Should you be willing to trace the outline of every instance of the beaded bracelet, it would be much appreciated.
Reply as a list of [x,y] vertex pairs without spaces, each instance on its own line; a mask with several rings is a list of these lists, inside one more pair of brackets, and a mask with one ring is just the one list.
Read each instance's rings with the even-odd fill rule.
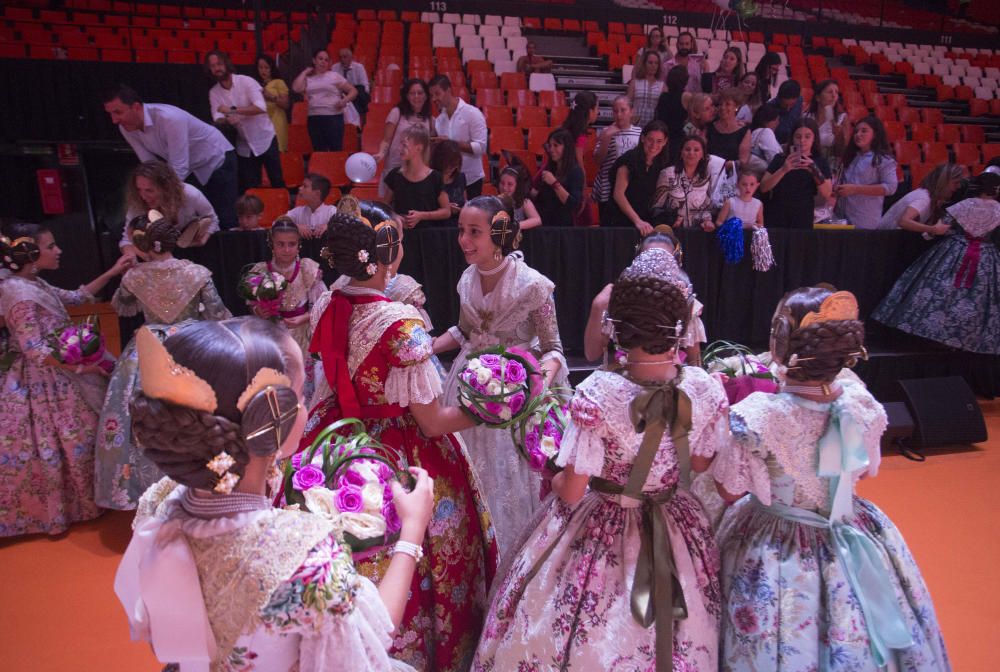
[[406,554],[414,558],[417,563],[423,558],[423,550],[421,546],[410,542],[402,541],[397,541],[390,552],[390,556],[400,553]]

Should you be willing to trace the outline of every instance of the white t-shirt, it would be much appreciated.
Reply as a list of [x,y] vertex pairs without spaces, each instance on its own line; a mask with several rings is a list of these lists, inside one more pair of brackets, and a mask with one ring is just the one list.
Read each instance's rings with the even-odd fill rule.
[[286,213],[286,216],[290,218],[295,222],[303,236],[314,236],[325,231],[330,219],[337,211],[335,206],[323,203],[313,211],[306,205],[296,207]]
[[462,152],[462,164],[461,171],[466,179],[466,183],[470,185],[483,179],[485,175],[481,158],[487,147],[487,127],[483,113],[477,108],[466,103],[460,98],[453,114],[450,118],[446,110],[442,110],[434,122],[437,136],[446,137],[457,142],[469,142],[473,150],[472,154]]
[[308,116],[314,116],[343,114],[343,109],[338,110],[333,107],[344,97],[339,86],[348,82],[343,76],[331,70],[319,75],[315,75],[306,77],[306,95],[308,103]]
[[275,137],[274,125],[267,113],[267,105],[262,93],[262,86],[251,77],[238,74],[232,74],[232,87],[226,89],[218,82],[209,92],[210,103],[213,120],[218,121],[226,116],[219,108],[227,109],[232,108],[257,107],[263,113],[255,115],[236,115],[238,121],[235,125],[238,136],[236,147],[237,154],[244,157],[262,155],[269,149]]
[[756,225],[758,213],[762,207],[762,202],[754,197],[749,202],[745,202],[737,197],[730,197],[729,202],[730,207],[729,212],[729,217],[738,217],[743,223],[744,228],[748,228]]
[[911,207],[918,211],[917,220],[923,224],[928,224],[931,216],[931,195],[926,189],[918,188],[908,193],[894,203],[882,217],[877,228],[882,229],[899,229],[899,220],[907,208]]
[[782,148],[780,144],[777,140],[773,130],[764,126],[763,128],[754,129],[751,134],[751,157],[749,161],[750,166],[756,170],[766,171],[774,157],[782,152]]

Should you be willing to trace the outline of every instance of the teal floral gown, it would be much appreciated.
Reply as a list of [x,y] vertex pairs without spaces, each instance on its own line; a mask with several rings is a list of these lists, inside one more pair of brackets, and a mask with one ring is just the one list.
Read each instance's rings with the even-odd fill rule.
[[[147,327],[164,339],[185,323],[197,320],[221,320],[232,316],[223,304],[211,279],[211,272],[206,268],[186,260],[170,259],[145,262],[128,271],[112,299],[112,304],[119,316],[128,317],[143,313]],[[134,338],[122,352],[110,381],[97,428],[95,471],[95,492],[97,504],[104,508],[125,510],[134,509],[143,492],[163,476],[133,443],[129,418],[129,403],[136,390],[140,388],[137,353]]]

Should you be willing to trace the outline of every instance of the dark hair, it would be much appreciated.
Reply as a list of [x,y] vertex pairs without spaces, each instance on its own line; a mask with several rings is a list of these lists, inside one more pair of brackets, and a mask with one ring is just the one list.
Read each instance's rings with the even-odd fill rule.
[[778,119],[780,115],[778,108],[769,104],[764,104],[757,109],[753,116],[751,124],[751,130],[763,128],[768,124]]
[[696,141],[701,147],[703,152],[703,156],[695,170],[695,175],[703,179],[708,177],[708,167],[709,155],[706,141],[700,135],[689,135],[683,138],[680,145],[681,149],[678,153],[676,162],[674,166],[675,171],[675,175],[681,176],[684,172],[683,151],[684,145],[691,141]]
[[432,78],[428,84],[428,88],[434,87],[436,86],[444,91],[449,91],[452,85],[450,79],[445,75],[439,74]]
[[462,161],[462,155],[458,144],[454,141],[449,139],[437,143],[433,146],[431,154],[430,166],[434,169],[439,171],[443,175],[452,169],[461,167]]
[[301,241],[301,232],[294,220],[287,216],[283,215],[276,218],[273,222],[271,226],[267,231],[267,238],[269,246],[273,248],[273,237],[275,234],[288,233],[294,233]]
[[561,127],[569,131],[575,139],[585,134],[590,123],[589,116],[591,111],[598,106],[598,100],[595,94],[589,91],[580,91],[574,97],[571,110]]
[[676,92],[683,91],[687,85],[690,75],[687,68],[684,66],[676,65],[668,71],[666,82],[667,88],[669,92]]
[[276,63],[273,58],[266,54],[261,53],[257,55],[254,62],[255,66],[254,75],[257,80],[260,81],[259,68],[259,62],[262,60],[268,64],[271,72],[272,79],[278,79],[280,74],[278,71]]
[[311,59],[315,59],[319,54],[325,52],[329,55],[329,50],[325,47],[317,47],[312,52]]
[[[873,138],[870,149],[873,153],[872,164],[876,166],[880,164],[882,157],[894,157],[893,152],[888,140],[888,136],[884,126],[877,117],[869,115],[854,124],[855,131],[860,124],[867,124],[873,131]],[[848,143],[844,153],[842,164],[845,169],[849,167],[858,154],[859,150],[852,134],[851,139]]]
[[291,350],[282,348],[289,338],[281,327],[256,317],[241,317],[220,321],[197,321],[168,337],[163,344],[177,364],[192,371],[212,388],[218,401],[218,409],[213,413],[197,410],[137,393],[130,404],[132,431],[145,456],[155,463],[167,476],[188,487],[211,489],[219,478],[206,464],[223,450],[237,462],[229,471],[241,477],[251,456],[272,456],[280,447],[276,437],[284,437],[291,429],[298,417],[290,413],[280,424],[279,431],[266,432],[254,438],[246,438],[275,419],[269,402],[276,401],[279,416],[293,409],[300,401],[291,386],[273,386],[273,396],[262,390],[251,398],[241,413],[236,403],[260,369],[269,368],[288,374]]
[[[396,106],[399,110],[401,118],[412,116],[416,116],[423,119],[429,119],[431,115],[431,101],[428,86],[422,79],[416,78],[412,78],[406,80],[401,87],[400,94],[400,99]],[[425,101],[423,107],[419,110],[414,110],[411,105],[408,99],[408,95],[411,88],[418,84],[422,89],[425,95]]]
[[127,85],[123,84],[118,84],[104,91],[102,98],[102,103],[109,103],[117,99],[126,105],[130,106],[137,103],[142,104],[143,100],[135,90]]
[[515,208],[522,207],[530,186],[530,179],[525,168],[520,165],[516,166],[510,165],[501,170],[498,177],[498,183],[506,175],[512,176],[515,180],[516,184],[514,193],[512,197],[513,204]]
[[968,196],[973,197],[985,197],[996,198],[1000,189],[1000,175],[984,172],[971,179],[968,191]]
[[310,172],[305,175],[304,179],[308,179],[312,188],[319,191],[321,195],[321,201],[325,201],[331,190],[331,181],[325,176],[318,173]]
[[824,321],[803,327],[797,326],[808,312],[818,312],[824,300],[834,292],[830,287],[802,287],[787,293],[779,304],[772,322],[771,339],[771,353],[779,364],[788,365],[793,355],[799,360],[787,370],[787,378],[794,381],[817,380],[831,382],[843,368],[852,366],[863,353],[865,332],[863,323],[859,320]]
[[[36,262],[40,255],[40,248],[37,241],[43,234],[52,232],[43,224],[20,222],[15,222],[4,227],[0,241],[0,253],[3,267],[15,272],[19,271],[29,264]],[[18,240],[25,238],[30,240]]]
[[236,72],[232,61],[228,53],[219,49],[215,49],[206,53],[203,60],[203,68],[208,75],[214,77],[209,67],[209,59],[214,56],[221,60],[226,67],[227,74]]
[[765,102],[770,99],[770,90],[771,78],[769,72],[769,68],[774,65],[781,65],[781,59],[777,53],[768,51],[764,54],[758,63],[754,71],[758,79],[757,84],[758,96],[760,101]]
[[554,142],[563,145],[564,149],[561,160],[556,164],[548,155],[544,170],[548,170],[554,174],[557,179],[561,180],[567,177],[574,167],[578,166],[577,158],[575,148],[576,138],[572,136],[570,132],[564,128],[558,128],[550,133],[547,140],[546,145],[549,145]]
[[262,214],[264,210],[264,203],[260,198],[252,194],[243,194],[235,201],[234,206],[237,216],[256,215]]
[[[623,271],[614,284],[608,306],[608,317],[614,321],[616,344],[627,349],[641,347],[650,354],[660,354],[671,350],[680,340],[691,316],[691,306],[680,284],[631,266]],[[686,281],[688,277],[678,268],[675,272],[679,279]],[[679,332],[675,327],[679,322],[681,326]]]
[[[497,196],[487,195],[476,197],[467,202],[464,207],[474,208],[486,214],[489,230],[490,238],[494,245],[500,248],[501,253],[505,256],[517,249],[521,240],[520,225],[514,215],[514,205],[512,199],[505,195]],[[494,219],[500,211],[506,214],[510,221],[505,227],[501,221],[494,223]]]
[[[668,128],[664,122],[658,119],[654,119],[646,124],[642,129],[639,142],[634,153],[634,163],[633,168],[638,169],[645,170],[645,151],[641,141],[649,134],[655,132],[659,132],[664,134],[665,138],[669,138],[669,133]],[[658,155],[654,157],[652,167],[657,173],[665,167],[669,159],[669,153],[665,144]]]
[[745,103],[751,106],[751,107],[759,105],[762,101],[762,94],[760,85],[760,77],[755,70],[748,70],[739,78],[739,84],[741,84],[749,77],[754,77],[756,81],[753,92]]
[[661,29],[657,27],[653,27],[647,34],[646,47],[644,48],[648,49],[652,48],[651,43],[651,39],[654,32],[658,32],[661,38],[660,47],[659,51],[665,51],[665,41],[663,33]]
[[675,43],[679,43],[680,38],[686,35],[689,36],[694,44],[695,48],[697,48],[697,40],[695,36],[692,32],[688,31],[681,31],[675,39]]
[[137,249],[145,253],[154,252],[158,254],[171,252],[176,248],[178,240],[182,231],[178,223],[165,217],[151,222],[145,213],[132,219],[128,224],[131,242]]
[[[723,53],[723,58],[727,52],[735,54],[737,61],[736,66],[732,74],[732,81],[734,86],[743,75],[743,56],[742,52],[738,47],[730,46]],[[720,62],[714,74],[718,74],[721,65],[722,59],[720,59]]]
[[[361,214],[369,223],[354,215],[344,212],[338,212],[330,218],[325,235],[325,245],[322,254],[329,264],[340,273],[359,280],[369,280],[375,273],[369,273],[368,265],[378,262],[388,265],[398,254],[398,231],[393,225],[392,229],[395,234],[395,244],[392,239],[392,233],[386,230],[376,231],[375,227],[385,220],[396,222],[397,215],[389,206],[381,202],[359,201]],[[392,249],[379,247],[380,242],[396,246]],[[387,252],[392,252],[392,260],[385,256]]]
[[789,79],[780,84],[777,94],[777,99],[781,100],[798,99],[801,95],[801,86],[795,79]]
[[[808,113],[816,119],[820,119],[819,98],[820,94],[827,88],[832,85],[840,86],[834,79],[827,79],[821,81],[814,86],[814,94],[812,100],[808,109]],[[834,105],[834,120],[846,111],[843,102],[843,96],[838,91],[838,98]]]
[[786,144],[786,153],[790,151],[793,146],[795,132],[801,128],[808,128],[813,134],[814,138],[810,150],[810,154],[820,154],[820,138],[818,125],[814,119],[810,117],[802,117],[794,123],[789,134],[788,141]]

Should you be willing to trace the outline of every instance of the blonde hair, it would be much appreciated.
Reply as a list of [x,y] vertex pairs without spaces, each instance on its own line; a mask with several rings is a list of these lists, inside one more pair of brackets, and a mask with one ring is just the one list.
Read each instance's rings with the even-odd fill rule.
[[141,163],[132,171],[126,187],[126,201],[128,209],[143,213],[147,212],[149,208],[139,194],[136,184],[136,178],[143,177],[151,181],[161,192],[160,203],[158,209],[167,220],[175,223],[184,199],[183,184],[169,165],[161,161],[154,160]]

